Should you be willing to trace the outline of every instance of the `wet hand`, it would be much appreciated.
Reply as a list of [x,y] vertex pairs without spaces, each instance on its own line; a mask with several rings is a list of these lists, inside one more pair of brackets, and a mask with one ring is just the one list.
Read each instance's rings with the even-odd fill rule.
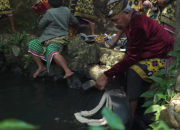
[[97,80],[96,83],[95,87],[99,89],[99,90],[103,90],[105,87],[108,81],[108,78],[104,73],[100,75]]

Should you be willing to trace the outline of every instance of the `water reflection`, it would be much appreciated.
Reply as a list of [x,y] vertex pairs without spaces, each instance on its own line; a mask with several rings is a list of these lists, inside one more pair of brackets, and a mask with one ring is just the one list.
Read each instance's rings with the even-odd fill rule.
[[86,130],[87,128],[81,124],[76,121],[73,115],[73,109],[79,96],[80,96],[81,92],[80,90],[69,89],[66,84],[55,84],[54,82],[40,81],[32,81],[24,77],[15,77],[12,75],[0,75],[0,121],[9,118],[14,118],[22,120],[35,125],[40,125],[42,130]]

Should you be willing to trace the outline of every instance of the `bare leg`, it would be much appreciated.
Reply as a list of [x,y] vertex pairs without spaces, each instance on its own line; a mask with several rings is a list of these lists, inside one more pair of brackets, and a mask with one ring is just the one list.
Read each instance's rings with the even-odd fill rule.
[[89,23],[90,29],[91,31],[91,35],[95,35],[95,24]]
[[38,70],[33,74],[33,76],[35,79],[38,75],[39,74],[47,69],[42,62],[40,58],[34,55],[32,55],[33,59],[34,59],[38,66]]
[[54,55],[53,58],[56,63],[64,69],[65,73],[65,74],[64,78],[68,78],[74,74],[75,73],[71,71],[67,65],[66,61],[65,60],[61,54],[58,53]]
[[139,99],[134,100],[130,101],[131,113],[132,120],[132,124],[133,126],[134,116],[135,112],[138,102]]
[[13,16],[8,16],[9,20],[11,24],[12,32],[15,33],[16,31],[14,25],[14,23]]

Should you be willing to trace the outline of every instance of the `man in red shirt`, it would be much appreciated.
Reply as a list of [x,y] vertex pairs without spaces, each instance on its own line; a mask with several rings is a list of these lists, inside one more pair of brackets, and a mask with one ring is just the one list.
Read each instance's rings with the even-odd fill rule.
[[[145,15],[139,14],[135,11],[131,9],[131,8],[128,4],[127,0],[111,0],[106,4],[101,7],[101,12],[111,19],[115,27],[117,27],[119,30],[115,39],[117,41],[119,37],[124,31],[126,34],[129,42],[128,43],[127,52],[123,59],[118,63],[112,67],[112,68],[105,72],[97,79],[96,83],[96,87],[101,90],[103,90],[109,80],[113,81],[115,78],[120,77],[121,85],[126,86],[126,93],[130,103],[132,115],[132,119],[134,118],[134,114],[140,95],[149,89],[152,82],[148,77],[151,76],[155,76],[160,69],[165,67],[165,59],[167,59],[167,53],[173,50],[174,41],[171,35],[159,24],[155,21]],[[126,76],[127,82],[125,83],[121,80],[124,80],[124,76],[122,76],[126,71]]]

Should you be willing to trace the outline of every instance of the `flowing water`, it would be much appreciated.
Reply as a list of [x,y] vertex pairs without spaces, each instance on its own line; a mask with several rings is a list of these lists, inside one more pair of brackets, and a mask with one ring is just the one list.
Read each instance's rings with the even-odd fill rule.
[[39,125],[41,130],[86,130],[87,128],[81,124],[76,121],[73,115],[73,112],[76,102],[81,94],[80,90],[71,89],[67,87],[67,84],[60,83],[56,84],[54,82],[46,81],[34,81],[22,76],[5,75],[0,74],[0,121],[6,119],[13,118],[25,121],[34,125]]

